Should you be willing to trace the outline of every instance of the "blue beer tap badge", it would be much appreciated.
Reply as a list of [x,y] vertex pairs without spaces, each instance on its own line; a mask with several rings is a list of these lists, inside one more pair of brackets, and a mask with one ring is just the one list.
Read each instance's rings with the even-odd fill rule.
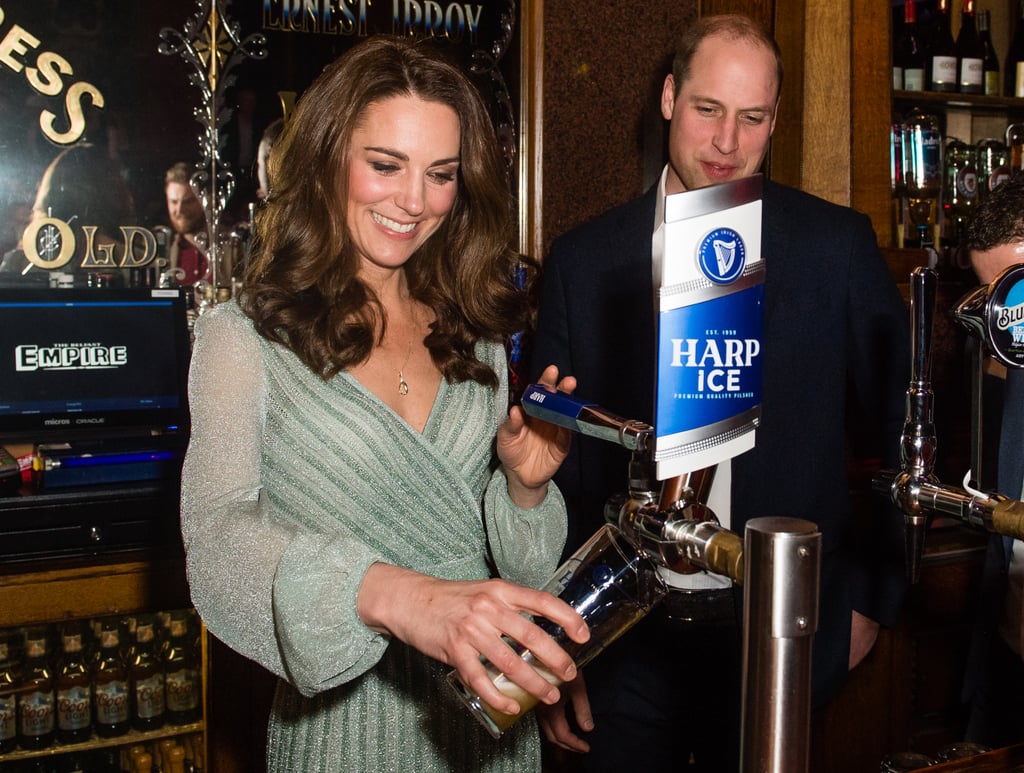
[[762,189],[760,176],[665,196],[663,241],[660,245],[655,233],[654,249],[662,248],[658,306],[655,424],[656,475],[659,480],[720,463],[753,448],[761,413],[765,262],[761,254]]
[[746,251],[743,239],[734,229],[722,227],[714,230],[707,234],[701,242],[698,249],[698,260],[701,271],[714,284],[730,284],[742,274],[746,261]]
[[993,283],[992,292],[988,306],[988,332],[993,353],[1005,364],[1011,367],[1024,367],[1024,266],[1018,265],[1004,271]]
[[659,359],[658,436],[690,432],[725,422],[757,408],[761,400],[761,343],[763,335],[763,282],[746,289],[701,303],[675,309],[662,315],[659,342]]

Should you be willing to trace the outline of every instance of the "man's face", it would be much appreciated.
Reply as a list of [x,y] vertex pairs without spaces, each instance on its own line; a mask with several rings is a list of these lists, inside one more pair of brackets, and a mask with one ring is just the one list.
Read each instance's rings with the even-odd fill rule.
[[678,91],[672,75],[667,76],[663,88],[661,104],[663,116],[670,121],[669,138],[669,172],[666,183],[666,192],[671,194],[750,176],[758,171],[766,154],[775,122],[778,99],[778,83],[775,57],[768,48],[745,40],[733,40],[721,34],[704,39],[692,59],[689,76]]
[[201,203],[187,183],[171,182],[166,185],[166,196],[168,213],[171,225],[176,233],[189,234],[199,230],[204,220],[204,214]]
[[1010,266],[1020,263],[1024,263],[1024,242],[1007,243],[984,251],[972,250],[970,255],[973,268],[981,283],[988,284],[994,280],[1002,271]]

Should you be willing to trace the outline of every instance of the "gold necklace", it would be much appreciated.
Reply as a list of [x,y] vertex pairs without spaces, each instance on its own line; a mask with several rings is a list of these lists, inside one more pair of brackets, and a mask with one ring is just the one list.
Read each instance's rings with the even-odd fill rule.
[[413,341],[410,340],[406,358],[398,372],[398,393],[403,396],[407,395],[409,391],[409,385],[404,376],[404,369],[407,365],[411,356]]

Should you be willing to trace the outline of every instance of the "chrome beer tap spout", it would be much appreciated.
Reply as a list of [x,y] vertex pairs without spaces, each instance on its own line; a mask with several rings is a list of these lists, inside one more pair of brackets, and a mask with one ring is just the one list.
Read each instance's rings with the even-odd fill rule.
[[694,573],[702,569],[726,576],[741,584],[743,580],[743,538],[719,524],[717,516],[705,505],[715,471],[713,467],[670,478],[657,487],[653,458],[654,448],[654,428],[645,423],[622,418],[594,404],[541,384],[531,384],[524,391],[521,404],[528,415],[571,429],[579,433],[608,440],[633,451],[629,466],[629,493],[611,497],[604,507],[605,520],[618,528],[635,548],[654,562],[680,574]]
[[[981,491],[967,486],[970,471],[965,478],[965,488],[940,483],[934,474],[936,439],[933,417],[934,393],[930,382],[931,359],[931,336],[936,288],[936,275],[933,269],[918,267],[911,275],[910,309],[912,328],[911,350],[912,358],[911,381],[907,392],[906,417],[900,445],[901,467],[900,471],[881,471],[873,480],[873,490],[888,496],[903,514],[905,524],[907,573],[912,583],[919,579],[926,532],[931,519],[936,513],[958,519],[972,526],[1019,538],[1024,537],[1024,504],[999,494]],[[976,336],[985,328],[984,320],[979,322],[979,309],[986,305],[979,301],[975,290],[963,300],[957,310],[957,319]]]
[[[706,502],[716,467],[711,467],[671,478],[663,482],[660,500],[631,498],[622,504],[615,522],[630,541],[652,561],[678,574],[691,574],[703,570],[728,577],[738,584],[743,583],[743,542],[740,536],[720,525],[717,517]],[[612,516],[609,506],[605,517]]]

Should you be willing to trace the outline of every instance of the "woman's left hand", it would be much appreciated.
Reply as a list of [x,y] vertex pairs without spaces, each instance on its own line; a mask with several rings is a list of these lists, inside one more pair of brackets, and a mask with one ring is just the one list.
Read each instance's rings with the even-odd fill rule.
[[[571,440],[572,431],[547,422],[527,417],[520,406],[513,406],[506,421],[499,428],[497,438],[497,454],[507,473],[509,496],[517,506],[527,509],[535,507],[543,501],[547,493],[548,483],[567,455]],[[558,381],[558,370],[555,365],[546,367],[538,382],[570,394],[576,387],[576,378],[568,376]]]

